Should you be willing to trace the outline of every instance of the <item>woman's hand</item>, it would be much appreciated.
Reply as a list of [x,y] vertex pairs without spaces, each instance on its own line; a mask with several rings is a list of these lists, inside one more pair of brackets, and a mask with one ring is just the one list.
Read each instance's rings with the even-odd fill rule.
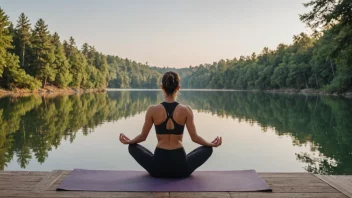
[[130,144],[130,142],[131,140],[122,133],[121,133],[119,137],[120,142],[124,144]]
[[213,147],[217,147],[221,145],[222,143],[222,137],[218,138],[220,137],[215,138],[211,143],[212,148]]

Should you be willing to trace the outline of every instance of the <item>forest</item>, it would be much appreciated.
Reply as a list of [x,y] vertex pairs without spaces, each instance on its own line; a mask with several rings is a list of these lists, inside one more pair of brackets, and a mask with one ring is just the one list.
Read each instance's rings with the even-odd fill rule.
[[309,35],[305,33],[293,36],[293,43],[288,45],[284,44],[279,44],[276,49],[270,49],[265,47],[260,54],[253,53],[247,56],[242,56],[238,58],[222,60],[208,64],[202,64],[195,66],[190,66],[186,69],[164,68],[152,68],[162,73],[171,69],[180,73],[182,86],[186,88],[205,88],[228,89],[238,89],[242,90],[251,89],[264,90],[293,88],[294,89],[309,89],[307,88],[319,89],[330,92],[344,92],[352,90],[352,4],[350,0],[341,0],[337,1],[323,0],[313,0],[303,5],[313,9],[308,13],[301,15],[300,19],[313,29],[313,34]]
[[164,72],[172,70],[179,72],[182,79],[180,84],[185,88],[198,88],[271,90],[276,89],[316,89],[338,93],[352,91],[352,5],[350,0],[333,1],[329,0],[313,0],[303,5],[312,10],[299,16],[301,21],[305,23],[313,30],[311,35],[304,33],[293,36],[293,44],[279,44],[276,49],[264,48],[260,54],[255,53],[237,58],[222,60],[208,64],[202,64],[181,69],[152,67],[147,64],[138,63],[129,59],[111,55],[105,55],[97,51],[95,47],[86,43],[79,48],[72,37],[61,42],[58,33],[50,33],[47,25],[43,19],[38,19],[33,28],[28,17],[23,13],[18,17],[17,24],[12,24],[4,11],[0,7],[0,87],[11,90],[17,88],[36,89],[50,84],[61,88],[68,87],[88,89],[89,88],[155,88],[159,87],[161,77]]
[[84,43],[81,48],[77,47],[74,38],[70,37],[68,41],[61,42],[59,34],[55,32],[51,34],[46,23],[43,19],[39,19],[35,24],[33,28],[28,17],[23,12],[18,18],[16,25],[11,23],[8,17],[0,6],[0,87],[11,90],[17,88],[36,89],[48,85],[52,85],[61,88],[69,87],[86,89],[91,88],[104,88],[108,87],[125,88],[154,88],[159,86],[158,80],[161,78],[161,74],[152,70],[145,64],[138,63],[128,59],[121,58],[117,56],[105,55],[97,51],[94,46]]

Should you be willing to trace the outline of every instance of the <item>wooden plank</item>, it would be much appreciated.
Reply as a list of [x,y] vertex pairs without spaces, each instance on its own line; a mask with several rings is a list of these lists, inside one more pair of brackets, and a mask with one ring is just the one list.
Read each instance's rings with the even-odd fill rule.
[[28,175],[31,176],[43,176],[43,177],[48,175],[49,174],[51,173],[48,171],[31,171],[31,173],[30,171]]
[[311,177],[315,175],[311,173],[307,173],[303,172],[305,173],[300,172],[294,173],[274,173],[266,172],[264,173],[258,173],[262,178],[275,177],[275,178],[280,177],[295,177],[299,178],[306,177]]
[[[46,197],[50,198],[59,197],[92,197],[114,197],[119,198],[126,197],[138,197],[145,198],[156,197],[150,193],[124,192],[126,193],[106,192],[65,192],[63,191],[58,193],[48,192],[41,193],[27,192],[4,192],[0,191],[0,197],[42,197],[42,198]],[[231,193],[225,197],[240,198],[272,198],[270,197],[277,198],[281,197],[284,198],[292,198],[301,197],[305,198],[309,197],[314,198],[346,198],[346,196],[340,193],[270,193],[253,192],[249,193]],[[169,197],[176,198],[182,198],[189,197],[193,198],[200,197],[218,197],[220,198],[225,196],[221,194],[211,193],[204,193],[206,192],[198,194],[197,193],[191,194],[193,193],[181,193],[175,194],[171,193]]]
[[343,175],[345,176],[340,176],[345,178],[352,182],[352,175]]
[[170,192],[170,197],[175,198],[186,198],[184,197],[191,198],[197,198],[201,197],[210,198],[216,197],[219,198],[231,198],[229,192]]
[[234,192],[230,192],[231,198],[299,198],[297,197],[307,198],[347,198],[346,196],[340,193],[276,193],[256,192],[242,193]]
[[0,171],[0,176],[5,175],[27,175],[31,172],[25,171]]
[[344,176],[326,175],[316,175],[316,176],[330,185],[342,193],[351,198],[352,196],[352,181],[347,178],[349,177]]
[[39,176],[43,177],[49,174],[51,172],[42,172],[36,171],[32,172],[24,171],[8,171],[10,172],[4,171],[0,171],[0,178],[4,177],[15,176],[36,176],[41,177]]
[[169,193],[167,192],[163,193],[141,192],[97,192],[65,191],[57,191],[59,192],[54,191],[48,192],[49,191],[39,193],[37,192],[23,192],[16,191],[18,192],[12,191],[0,191],[0,197],[48,197],[52,198],[57,197],[90,197],[94,198],[99,197],[110,197],[123,198],[121,197],[130,198],[138,197],[142,198],[147,197],[145,198],[160,197],[158,198],[165,197],[169,197]]
[[5,177],[0,177],[0,185],[4,183],[13,182],[38,182],[40,181],[45,177],[41,176],[3,176]]
[[314,177],[300,178],[291,178],[293,177],[285,178],[280,178],[282,177],[276,178],[275,177],[269,178],[265,178],[264,180],[271,186],[277,186],[275,187],[282,186],[307,186],[311,187],[316,186],[324,187],[329,187],[329,185],[328,184],[313,176]]
[[312,177],[267,177],[263,178],[265,181],[270,182],[302,182],[302,181],[308,183],[325,183],[322,180],[314,176],[310,176]]
[[312,186],[314,187],[308,186],[272,186],[273,192],[288,193],[335,193],[339,192],[335,189],[329,186],[328,187],[324,186],[325,187],[317,186]]
[[22,184],[16,185],[9,184],[11,185],[0,185],[0,191],[28,191],[32,190],[34,186],[33,184],[31,185],[26,185]]
[[41,181],[34,187],[33,192],[43,192],[45,191],[52,185],[63,175],[63,171],[59,170],[54,170]]

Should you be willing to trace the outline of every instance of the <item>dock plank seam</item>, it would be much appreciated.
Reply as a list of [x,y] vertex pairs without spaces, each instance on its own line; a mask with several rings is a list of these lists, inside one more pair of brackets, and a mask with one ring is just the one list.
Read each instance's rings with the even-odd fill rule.
[[35,186],[32,191],[38,193],[46,191],[49,187],[55,183],[64,173],[62,170],[52,170],[48,176],[47,176],[37,184]]

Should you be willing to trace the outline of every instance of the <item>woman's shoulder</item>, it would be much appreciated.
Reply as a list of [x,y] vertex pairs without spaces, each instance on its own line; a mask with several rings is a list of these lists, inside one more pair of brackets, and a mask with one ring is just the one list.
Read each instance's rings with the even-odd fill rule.
[[148,111],[151,111],[162,107],[162,105],[160,104],[153,104],[155,105],[151,105],[148,107]]
[[182,104],[178,104],[179,107],[181,111],[183,111],[187,112],[192,111],[192,108],[188,105]]

